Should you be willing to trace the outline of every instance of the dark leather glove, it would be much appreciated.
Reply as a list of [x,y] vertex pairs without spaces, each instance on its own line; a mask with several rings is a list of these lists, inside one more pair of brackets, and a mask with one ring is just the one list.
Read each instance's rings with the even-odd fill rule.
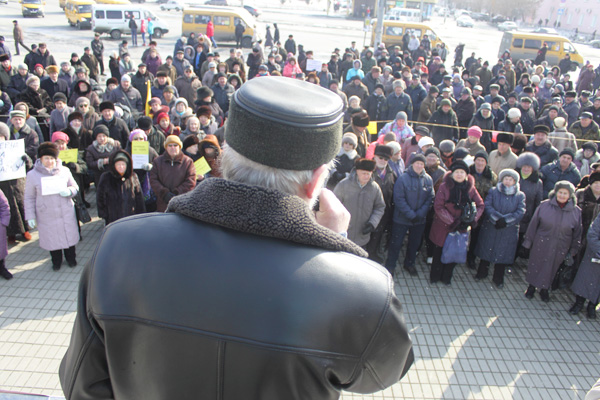
[[496,221],[495,226],[496,229],[502,229],[506,227],[507,225],[505,218],[501,218]]
[[79,166],[75,163],[73,162],[69,162],[71,163],[67,163],[66,165],[72,173],[79,173]]
[[371,223],[367,223],[363,228],[362,230],[362,234],[369,234],[375,230],[375,228]]
[[22,161],[23,161],[27,163],[28,159],[28,156],[26,155],[24,155],[21,157]]

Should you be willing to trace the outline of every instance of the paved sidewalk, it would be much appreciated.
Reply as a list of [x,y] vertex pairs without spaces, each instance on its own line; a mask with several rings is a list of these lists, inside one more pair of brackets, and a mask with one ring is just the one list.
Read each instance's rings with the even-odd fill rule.
[[[490,282],[474,282],[471,271],[462,266],[457,267],[452,287],[428,284],[428,268],[419,257],[419,277],[413,277],[398,269],[396,291],[405,306],[405,313],[415,346],[416,362],[402,382],[385,391],[370,395],[344,394],[344,399],[581,399],[600,375],[600,320],[590,321],[581,313],[577,318],[566,313],[574,298],[568,291],[553,292],[549,304],[542,303],[538,295],[531,301],[522,296],[525,287],[523,266],[518,266],[507,277],[504,290],[496,290]],[[6,264],[16,277],[10,281],[0,281],[0,389],[62,396],[57,372],[60,361],[68,345],[76,308],[76,293],[80,272],[91,256],[103,227],[103,221],[95,219],[82,227],[83,241],[77,245],[78,267],[70,268],[65,264],[59,272],[52,272],[48,253],[39,248],[36,232],[32,241],[18,244],[10,249]],[[86,198],[95,198],[93,190]]]

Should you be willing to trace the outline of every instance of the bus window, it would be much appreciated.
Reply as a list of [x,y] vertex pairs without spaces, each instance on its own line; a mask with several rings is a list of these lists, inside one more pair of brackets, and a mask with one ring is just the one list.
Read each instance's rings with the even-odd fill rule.
[[398,27],[388,26],[386,29],[386,35],[393,36],[402,36],[403,32],[403,28],[402,27]]
[[426,34],[431,41],[434,41],[438,39],[437,35],[433,31],[428,29],[426,32]]
[[121,11],[115,11],[107,10],[106,13],[106,18],[109,19],[122,19],[122,15]]
[[523,39],[521,38],[517,38],[513,40],[512,46],[515,48],[522,48],[523,44]]
[[97,10],[95,13],[95,18],[98,19],[104,19],[105,15],[104,17],[104,11],[100,10]]
[[525,49],[540,49],[542,45],[541,40],[527,39],[525,39],[524,46]]
[[206,15],[196,15],[195,18],[195,24],[199,24],[203,25],[207,24],[210,19],[210,16]]
[[230,24],[230,17],[228,16],[214,16],[213,21],[214,21],[214,25],[225,26],[229,26]]

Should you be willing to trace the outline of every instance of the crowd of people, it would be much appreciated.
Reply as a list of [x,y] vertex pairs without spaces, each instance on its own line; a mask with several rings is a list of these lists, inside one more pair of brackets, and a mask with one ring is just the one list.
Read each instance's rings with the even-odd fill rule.
[[[23,63],[13,66],[10,52],[0,53],[0,140],[24,139],[27,177],[0,182],[0,217],[9,242],[32,239],[29,230],[38,227],[41,247],[51,253],[53,270],[60,270],[63,252],[69,266],[75,266],[81,207],[91,207],[84,196],[94,186],[98,215],[107,224],[134,214],[166,210],[171,198],[190,191],[202,180],[221,177],[220,162],[232,95],[249,80],[271,75],[306,81],[338,94],[345,106],[343,140],[327,183],[351,214],[348,237],[394,274],[406,238],[403,267],[411,276],[418,275],[416,259],[420,252],[431,266],[430,281],[450,285],[456,262],[450,261],[444,246],[448,238],[467,232],[470,238],[465,263],[478,281],[487,279],[489,266],[494,265],[492,281],[501,290],[506,272],[519,256],[528,260],[526,297],[533,298],[536,290],[546,303],[556,274],[570,268],[575,277],[571,287],[577,298],[570,311],[577,315],[588,300],[587,316],[594,319],[600,293],[599,251],[600,241],[600,156],[597,143],[600,139],[600,96],[591,96],[600,87],[600,71],[587,63],[573,83],[568,59],[553,67],[544,60],[513,60],[507,51],[492,68],[474,53],[462,63],[462,48],[449,69],[445,66],[448,50],[443,46],[432,47],[426,36],[420,39],[408,33],[401,46],[357,49],[355,41],[343,51],[335,49],[329,61],[313,71],[313,52],[296,43],[291,34],[282,47],[277,27],[275,40],[256,41],[248,55],[233,47],[225,58],[213,49],[214,41],[202,34],[179,37],[171,56],[151,39],[139,62],[132,60],[125,40],[109,58],[107,70],[104,66],[102,41],[97,34],[81,56],[74,52],[70,60],[58,64],[43,42],[31,48]],[[41,182],[45,176],[61,176],[68,184],[58,193],[45,196]],[[134,167],[132,148],[135,141],[148,141],[148,161]],[[77,162],[61,163],[60,152],[77,148]],[[204,157],[211,171],[198,175],[195,162]],[[3,264],[0,273],[7,280],[13,276]],[[102,86],[104,71],[111,73]]]

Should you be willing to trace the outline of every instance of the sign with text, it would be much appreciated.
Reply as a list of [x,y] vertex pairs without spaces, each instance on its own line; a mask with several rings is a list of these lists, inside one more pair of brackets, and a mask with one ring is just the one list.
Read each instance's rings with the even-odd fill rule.
[[15,180],[13,179],[24,178],[26,175],[25,162],[22,158],[25,153],[25,148],[24,139],[14,140],[0,142],[0,181]]
[[41,184],[42,196],[46,196],[51,195],[58,194],[62,191],[67,189],[67,178],[63,176],[50,176],[46,177],[41,177]]
[[211,171],[211,168],[208,163],[204,157],[202,157],[193,163],[196,169],[197,176],[203,176],[207,173]]
[[136,141],[131,141],[132,147],[132,153],[133,169],[142,169],[143,165],[149,163],[149,142],[145,141]]
[[316,71],[320,73],[323,62],[318,60],[311,59],[307,59],[306,62],[306,70],[309,71]]
[[67,164],[73,162],[73,163],[77,163],[78,157],[78,149],[66,149],[68,150],[64,150],[60,151],[59,155],[59,159],[63,162]]

